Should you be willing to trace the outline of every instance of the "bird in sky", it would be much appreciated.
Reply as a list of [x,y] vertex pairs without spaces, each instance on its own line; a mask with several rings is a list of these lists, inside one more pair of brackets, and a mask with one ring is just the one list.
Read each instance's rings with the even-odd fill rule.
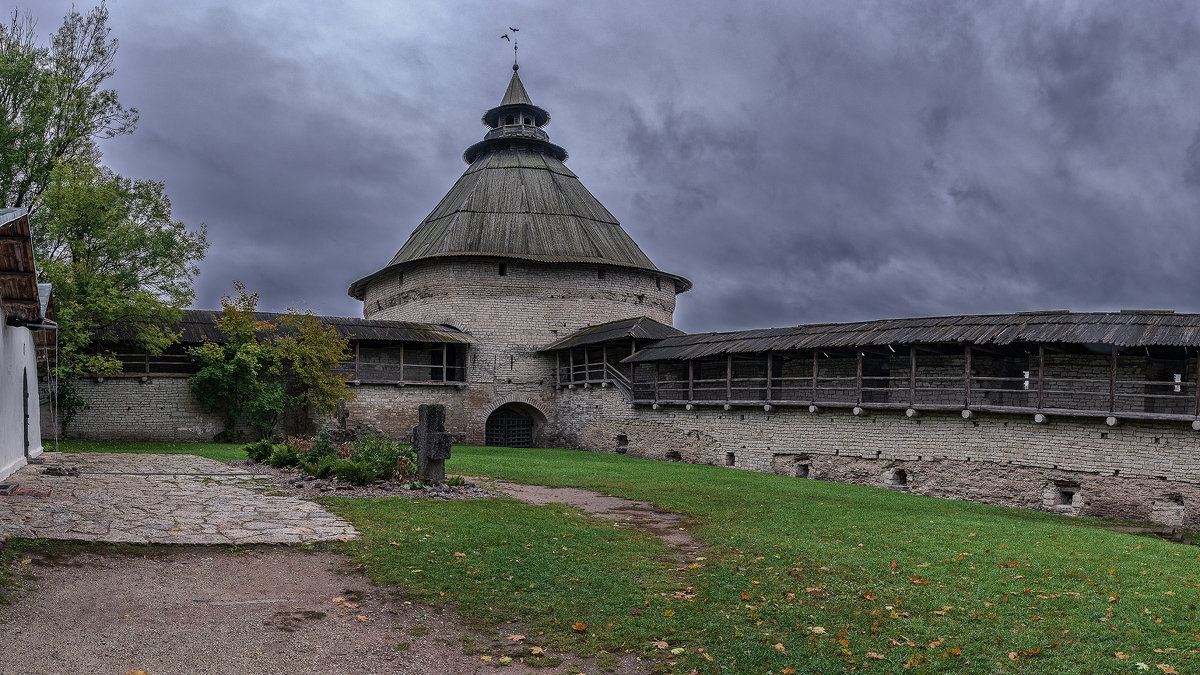
[[517,32],[520,30],[517,28],[513,27],[509,27],[509,30],[513,32]]
[[511,40],[507,34],[505,34],[500,36],[501,38],[511,42]]

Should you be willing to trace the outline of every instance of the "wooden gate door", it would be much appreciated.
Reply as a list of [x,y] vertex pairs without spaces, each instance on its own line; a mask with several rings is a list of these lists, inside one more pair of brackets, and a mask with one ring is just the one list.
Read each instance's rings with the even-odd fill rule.
[[487,420],[485,431],[486,446],[499,447],[532,447],[533,441],[534,420],[516,411],[505,408],[501,408],[492,413]]

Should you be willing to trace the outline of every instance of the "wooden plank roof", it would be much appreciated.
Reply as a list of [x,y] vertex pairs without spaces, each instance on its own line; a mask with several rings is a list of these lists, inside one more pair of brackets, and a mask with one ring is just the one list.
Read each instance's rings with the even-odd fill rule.
[[637,352],[623,361],[628,362],[693,359],[728,354],[797,350],[848,348],[870,346],[940,344],[1010,345],[1020,343],[1067,344],[1099,344],[1120,347],[1200,347],[1200,314],[1180,314],[1164,311],[1123,311],[1110,313],[1033,312],[996,315],[967,315],[802,325],[793,327],[685,335],[666,338]]
[[[346,317],[318,316],[322,323],[334,329],[342,339],[363,340],[470,344],[477,342],[474,338],[455,328],[443,325],[396,321],[374,320]],[[206,310],[186,309],[182,320],[173,329],[180,332],[180,343],[193,344],[207,340],[218,342],[224,338],[216,323],[222,314],[222,310]],[[254,315],[259,321],[276,321],[284,315],[279,313],[259,312]]]
[[648,340],[660,340],[668,337],[686,335],[681,331],[647,317],[636,317],[587,327],[560,339],[543,348],[542,351],[549,351],[595,344],[621,339]]
[[361,300],[368,281],[390,269],[425,259],[475,257],[509,258],[548,263],[582,263],[648,270],[673,280],[678,293],[692,288],[690,280],[660,271],[622,228],[618,220],[594,197],[562,162],[551,156],[522,148],[487,152],[473,162],[383,270],[354,282],[348,293]]
[[36,277],[33,248],[27,211],[22,208],[0,209],[0,301],[3,305],[6,321],[18,324],[39,323],[42,317]]

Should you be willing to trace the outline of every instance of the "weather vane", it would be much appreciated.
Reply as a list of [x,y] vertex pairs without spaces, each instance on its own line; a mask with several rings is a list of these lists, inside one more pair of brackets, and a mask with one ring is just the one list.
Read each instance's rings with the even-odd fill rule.
[[[507,33],[500,36],[501,38],[511,42],[514,50],[514,61],[513,70],[516,71],[519,67],[517,59],[518,42],[510,37]],[[515,33],[519,32],[519,28],[509,26],[508,29],[511,33]]]

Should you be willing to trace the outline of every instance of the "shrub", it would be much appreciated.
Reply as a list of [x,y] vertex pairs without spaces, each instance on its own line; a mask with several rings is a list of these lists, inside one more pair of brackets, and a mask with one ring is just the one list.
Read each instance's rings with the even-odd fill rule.
[[455,475],[453,476],[449,476],[446,481],[447,485],[451,487],[461,486],[465,484],[465,479],[460,475]]
[[340,460],[333,456],[325,456],[315,462],[301,461],[300,468],[307,474],[319,479],[325,479],[332,475],[334,463]]
[[250,460],[261,463],[269,459],[274,451],[274,447],[269,438],[264,438],[254,443],[247,445],[242,448],[247,454]]
[[269,465],[275,468],[285,468],[297,466],[301,460],[296,450],[289,446],[280,446],[275,448],[273,453],[267,461]]
[[329,470],[331,474],[342,480],[358,486],[362,486],[371,483],[374,479],[374,475],[368,467],[360,463],[345,459],[329,459]]
[[387,437],[373,435],[351,444],[348,459],[361,467],[369,476],[368,481],[391,479],[403,466],[415,466],[415,457],[411,448]]

